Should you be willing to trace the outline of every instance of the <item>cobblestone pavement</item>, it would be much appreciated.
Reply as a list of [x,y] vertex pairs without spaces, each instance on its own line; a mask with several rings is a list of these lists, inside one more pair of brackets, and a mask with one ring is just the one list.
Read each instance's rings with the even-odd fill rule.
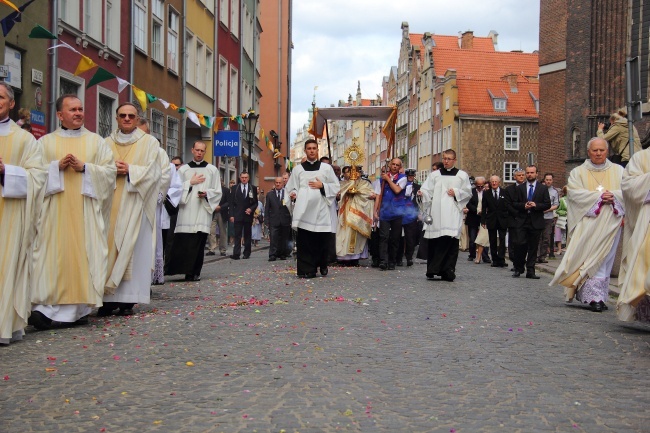
[[456,282],[426,281],[423,263],[384,272],[368,268],[330,268],[329,276],[310,280],[296,280],[292,261],[267,262],[268,250],[255,250],[250,260],[221,259],[206,265],[201,283],[170,282],[154,287],[153,303],[137,307],[135,317],[91,318],[90,325],[47,332],[29,331],[24,341],[0,349],[0,432],[330,432],[650,432],[650,327],[618,322],[612,309],[601,314],[563,302],[561,288],[548,288],[549,274],[540,280],[512,279],[508,271],[466,261],[466,254],[461,253]]

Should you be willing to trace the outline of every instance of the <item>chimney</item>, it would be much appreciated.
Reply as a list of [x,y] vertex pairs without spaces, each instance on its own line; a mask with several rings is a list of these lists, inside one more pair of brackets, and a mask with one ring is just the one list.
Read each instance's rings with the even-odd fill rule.
[[468,30],[461,34],[461,49],[473,49],[473,31]]
[[517,84],[518,74],[514,73],[510,73],[502,77],[508,84],[512,93],[517,93],[518,89]]
[[361,102],[362,96],[360,86],[360,81],[358,81],[358,86],[356,96],[356,100],[357,106],[361,106]]

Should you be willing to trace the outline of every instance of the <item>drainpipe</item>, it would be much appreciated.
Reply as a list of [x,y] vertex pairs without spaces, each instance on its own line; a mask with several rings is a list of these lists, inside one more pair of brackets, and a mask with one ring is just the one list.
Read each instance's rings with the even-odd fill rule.
[[[287,127],[285,141],[287,146],[285,162],[290,159],[290,145],[291,147],[290,136],[291,102],[292,64],[292,51],[293,47],[292,42],[292,0],[288,0],[288,21],[287,26],[288,30],[287,61],[287,75],[288,79],[287,94],[287,107],[286,111]],[[283,127],[281,123],[279,127]]]
[[[218,52],[219,54],[218,45],[218,39],[219,19],[217,11],[219,8],[218,2],[215,2],[214,10],[212,10],[215,21],[214,20],[213,63],[213,73],[214,73],[212,81],[213,89],[213,112],[215,115],[215,122],[218,112],[218,87],[216,78],[218,75],[219,67]],[[217,158],[214,154],[214,147],[212,143],[214,142],[214,124],[213,122],[209,135],[211,139],[211,144],[213,148],[213,165],[216,166]],[[227,180],[225,185],[228,185]]]
[[[56,128],[57,121],[55,104],[57,98],[56,94],[58,73],[57,69],[58,61],[58,49],[53,49],[51,53],[50,66],[51,70],[50,77],[49,99],[48,103],[49,113],[49,125],[48,132],[53,132]],[[51,11],[52,11],[51,22],[52,33],[58,34],[58,0],[52,0],[52,4]],[[59,41],[53,39],[50,43],[51,48]]]
[[[186,17],[187,13],[187,2],[183,0],[183,9],[182,32],[179,32],[179,37],[182,41],[182,46],[183,48],[181,52],[182,56],[181,69],[179,72],[181,77],[181,106],[186,108],[186,65],[187,61],[186,50],[187,50],[186,43],[186,29],[187,21]],[[181,137],[181,154],[185,159],[186,137],[186,115],[182,113],[180,121],[181,129],[180,127]]]
[[[134,78],[134,60],[135,52],[133,40],[133,26],[131,26],[130,39],[131,43],[130,44],[130,51],[129,56],[130,54],[129,69],[129,82],[133,84]],[[135,6],[133,0],[131,2],[131,8],[130,15],[131,23],[134,23],[135,13]],[[129,102],[133,102],[134,96],[133,90],[131,86],[129,93]],[[147,114],[143,113],[145,116]]]
[[[242,90],[244,79],[244,66],[243,54],[244,50],[243,43],[243,12],[244,0],[239,0],[239,29],[237,37],[238,37],[240,48],[240,52],[238,94],[238,98],[240,110],[238,111],[248,111],[243,105],[243,97]],[[245,168],[240,157],[240,171],[247,170],[252,172],[252,147],[250,145],[248,159],[249,163]],[[253,173],[249,173],[249,178],[251,182],[254,182]],[[248,130],[245,134],[249,134]],[[254,109],[254,106],[249,108]],[[250,167],[250,170],[246,167]]]

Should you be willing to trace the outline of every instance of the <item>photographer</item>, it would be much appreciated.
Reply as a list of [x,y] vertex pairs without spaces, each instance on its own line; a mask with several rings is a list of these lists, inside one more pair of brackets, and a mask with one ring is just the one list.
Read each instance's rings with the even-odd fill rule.
[[[601,122],[598,125],[597,137],[607,141],[609,145],[609,160],[624,167],[626,166],[630,158],[629,147],[629,132],[627,119],[621,115],[619,110],[619,113],[613,113],[610,117],[610,128],[605,132],[605,124]],[[638,133],[634,126],[634,153],[640,152],[642,149]]]

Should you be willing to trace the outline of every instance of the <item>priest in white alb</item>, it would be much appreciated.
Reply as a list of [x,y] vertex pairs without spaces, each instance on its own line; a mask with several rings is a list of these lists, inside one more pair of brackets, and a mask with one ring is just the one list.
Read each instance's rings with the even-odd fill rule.
[[609,287],[610,277],[620,236],[625,210],[621,188],[623,169],[620,165],[614,164],[607,159],[608,145],[603,138],[593,138],[588,142],[587,149],[589,159],[571,171],[568,182],[567,205],[568,210],[567,249],[550,285],[560,284],[564,286],[565,300],[570,303],[574,297],[579,301],[590,306],[592,311],[600,312],[607,308],[606,302],[609,298]]
[[162,166],[159,143],[154,137],[137,128],[138,110],[132,103],[127,102],[119,105],[116,111],[118,127],[106,140],[113,153],[117,170],[117,184],[111,210],[108,237],[109,256],[108,261],[108,275],[105,285],[104,304],[98,311],[99,316],[111,315],[118,307],[120,315],[131,315],[135,304],[148,304],[150,300],[151,273],[154,265],[155,246],[156,208],[159,195],[162,172]]
[[463,224],[463,210],[472,195],[469,177],[466,172],[455,167],[456,159],[455,150],[450,149],[443,151],[443,169],[431,172],[417,194],[423,198],[424,207],[432,218],[432,223],[425,226],[424,238],[428,243],[428,252],[426,278],[431,279],[439,275],[444,281],[453,281],[456,277],[456,266],[459,248],[459,241]]
[[65,324],[84,324],[93,307],[101,307],[107,270],[107,226],[114,189],[116,172],[112,153],[101,136],[87,130],[84,126],[84,113],[82,103],[76,95],[62,95],[56,102],[57,116],[61,123],[60,128],[40,139],[44,155],[44,160],[48,165],[48,177],[34,254],[34,272],[31,295],[33,307],[30,323],[37,329],[50,329],[53,321]]
[[0,251],[0,345],[8,344],[12,341],[21,340],[31,311],[29,279],[33,264],[32,257],[32,246],[42,198],[41,194],[47,176],[40,146],[31,134],[21,128],[9,118],[9,113],[15,103],[13,90],[7,83],[0,81],[0,236],[3,242]]
[[617,303],[617,315],[620,320],[650,322],[650,148],[633,154],[623,174],[622,188],[627,212],[621,270],[619,277],[621,288]]
[[297,232],[297,276],[301,278],[315,278],[318,267],[322,276],[328,275],[328,241],[332,228],[332,223],[330,215],[330,207],[340,189],[340,184],[331,166],[318,160],[318,145],[315,139],[307,139],[304,148],[307,159],[300,165],[295,167],[285,188],[291,199],[296,201],[293,210],[292,226]]
[[173,242],[169,259],[166,264],[165,275],[185,274],[185,281],[199,281],[204,261],[204,250],[210,230],[213,214],[220,202],[222,194],[220,175],[219,170],[213,165],[204,160],[207,145],[201,141],[196,141],[192,147],[193,160],[181,167],[178,171],[182,184],[182,195],[180,201]]

